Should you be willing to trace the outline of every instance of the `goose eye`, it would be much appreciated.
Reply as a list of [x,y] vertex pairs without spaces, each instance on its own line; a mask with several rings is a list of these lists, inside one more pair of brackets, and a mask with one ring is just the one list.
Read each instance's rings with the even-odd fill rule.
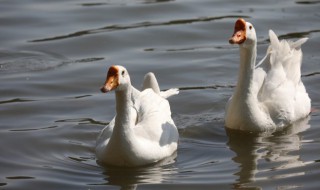
[[121,75],[122,73],[122,77],[123,75],[124,77],[125,71],[122,71]]
[[251,24],[249,27],[250,31],[252,28]]

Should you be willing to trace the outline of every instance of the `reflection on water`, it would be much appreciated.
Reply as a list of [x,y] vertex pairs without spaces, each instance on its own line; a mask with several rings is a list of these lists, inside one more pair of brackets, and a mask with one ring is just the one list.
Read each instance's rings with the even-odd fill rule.
[[306,173],[302,171],[294,173],[287,171],[283,172],[280,170],[303,166],[307,164],[300,159],[300,155],[295,152],[299,151],[302,143],[300,132],[304,131],[311,126],[308,124],[310,117],[297,122],[283,131],[276,132],[271,134],[263,133],[258,134],[235,131],[227,129],[227,133],[229,137],[229,142],[227,143],[230,149],[236,153],[236,156],[232,159],[234,162],[239,164],[239,171],[233,174],[239,177],[234,184],[234,189],[243,188],[243,187],[248,188],[261,189],[258,187],[252,187],[252,183],[259,180],[285,178],[295,176],[303,175]]
[[[129,168],[121,167],[108,166],[104,166],[104,170],[103,174],[105,175],[105,180],[107,185],[111,185],[120,186],[122,190],[132,190],[137,188],[138,184],[148,184],[146,183],[156,184],[160,183],[165,180],[165,176],[169,176],[177,173],[177,169],[173,167],[173,163],[174,163],[177,156],[176,151],[172,156],[165,159],[155,164],[149,166]],[[103,185],[101,184],[91,184],[94,185]]]

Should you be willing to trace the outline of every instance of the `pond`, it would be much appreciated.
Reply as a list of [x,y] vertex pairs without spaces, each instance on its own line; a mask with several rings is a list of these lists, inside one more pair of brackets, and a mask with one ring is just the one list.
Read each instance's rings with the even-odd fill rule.
[[[0,155],[0,189],[140,189],[315,189],[319,188],[320,162],[320,52],[320,1],[289,0],[279,1],[172,0],[61,0],[57,1],[41,0],[2,0],[0,4]],[[225,104],[232,94],[236,83],[239,66],[239,46],[231,45],[227,42],[233,31],[234,23],[240,17],[244,18],[255,25],[258,39],[258,60],[264,56],[269,43],[268,29],[272,29],[282,39],[296,40],[301,37],[310,38],[302,47],[303,54],[302,79],[312,101],[312,113],[309,117],[282,131],[271,134],[251,134],[225,130],[224,123]],[[97,164],[94,151],[95,143],[98,133],[111,121],[115,113],[115,100],[114,93],[102,94],[99,90],[105,79],[107,69],[114,64],[123,65],[129,70],[132,83],[137,88],[141,87],[144,74],[151,71],[157,76],[161,89],[180,88],[180,94],[169,98],[173,119],[179,129],[180,139],[176,158],[169,164],[135,168],[102,167]]]

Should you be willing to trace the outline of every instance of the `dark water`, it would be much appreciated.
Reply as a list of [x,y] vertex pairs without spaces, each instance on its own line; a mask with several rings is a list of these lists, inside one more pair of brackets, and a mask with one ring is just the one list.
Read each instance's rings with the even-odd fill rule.
[[[320,172],[320,54],[320,1],[289,0],[277,1],[173,0],[63,0],[58,1],[38,0],[0,0],[0,7],[0,189],[205,189],[318,189]],[[304,57],[302,69],[303,81],[312,100],[313,111],[310,117],[283,131],[273,134],[243,134],[232,131],[225,131],[223,118],[225,103],[232,93],[238,69],[238,48],[228,44],[228,39],[233,31],[233,24],[238,17],[243,17],[254,24],[258,35],[258,58],[265,54],[268,42],[268,30],[272,29],[282,38],[295,40],[300,37],[309,37],[309,41],[303,46]],[[106,69],[113,64],[123,64],[130,72],[133,85],[140,88],[144,74],[150,71],[155,72],[162,89],[177,87],[182,89],[180,95],[170,98],[173,118],[179,128],[180,134],[180,142],[175,162],[166,165],[131,169],[109,167],[104,169],[96,164],[94,152],[95,140],[99,132],[112,118],[115,112],[114,94],[100,94],[99,88],[105,78]]]

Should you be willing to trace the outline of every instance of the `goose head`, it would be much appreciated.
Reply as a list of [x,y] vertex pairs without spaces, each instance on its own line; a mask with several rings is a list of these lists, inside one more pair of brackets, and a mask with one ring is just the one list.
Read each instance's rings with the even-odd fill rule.
[[104,84],[101,88],[101,92],[106,93],[113,90],[123,90],[127,88],[131,83],[130,84],[130,79],[129,75],[127,71],[123,66],[118,65],[114,65],[110,67],[108,71],[106,80]]
[[251,46],[255,44],[257,39],[255,30],[252,24],[248,22],[241,18],[236,21],[234,29],[234,32],[232,36],[229,40],[229,43],[232,44],[237,44],[241,45],[245,47],[247,46]]

